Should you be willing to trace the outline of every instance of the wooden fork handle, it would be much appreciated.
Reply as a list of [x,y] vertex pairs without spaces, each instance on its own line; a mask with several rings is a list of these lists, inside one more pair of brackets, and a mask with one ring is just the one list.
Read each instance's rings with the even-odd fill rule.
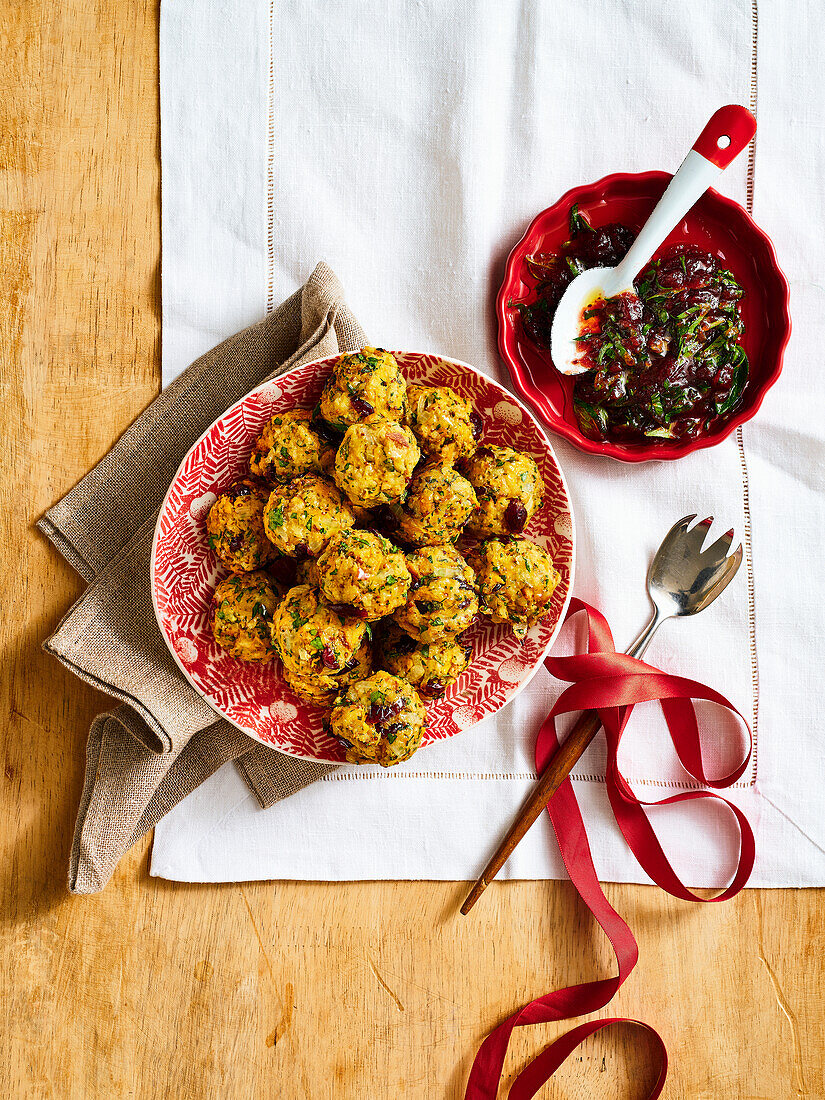
[[586,711],[580,715],[568,736],[552,759],[505,837],[461,907],[461,913],[466,915],[518,845],[593,739],[601,726],[601,721],[596,711]]

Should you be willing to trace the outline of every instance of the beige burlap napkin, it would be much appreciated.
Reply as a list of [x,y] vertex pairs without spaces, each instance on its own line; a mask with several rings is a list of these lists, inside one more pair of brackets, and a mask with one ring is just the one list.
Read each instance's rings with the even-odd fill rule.
[[169,484],[188,449],[225,409],[261,382],[295,365],[363,346],[367,338],[344,302],[341,285],[331,270],[321,262],[304,286],[260,323],[227,340],[197,360],[147,408],[100,463],[38,522],[38,526],[90,585],[43,646],[82,679],[121,701],[120,707],[95,719],[88,737],[86,775],[70,857],[69,890],[89,894],[104,888],[122,855],[171,808],[228,760],[233,760],[263,807],[287,797],[331,770],[331,766],[294,759],[256,743],[213,712],[181,676],[161,637],[152,607],[149,579],[149,554],[157,513]]

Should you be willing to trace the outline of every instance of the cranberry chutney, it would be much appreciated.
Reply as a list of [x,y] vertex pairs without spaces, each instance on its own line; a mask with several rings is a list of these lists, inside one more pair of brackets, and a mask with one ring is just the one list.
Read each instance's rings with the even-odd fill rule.
[[[574,383],[574,406],[581,431],[591,439],[641,443],[651,439],[677,442],[693,439],[712,431],[740,405],[748,375],[748,359],[739,342],[743,329],[739,303],[744,291],[731,273],[721,268],[712,255],[692,245],[682,243],[648,265],[634,282],[636,293],[592,301],[583,312],[579,332],[579,366],[586,368]],[[516,303],[526,335],[536,346],[549,351],[553,314],[567,286],[582,271],[595,266],[614,266],[623,258],[636,236],[631,229],[618,223],[593,228],[574,205],[570,215],[570,237],[557,253],[527,255],[524,262],[537,283],[534,303]]]

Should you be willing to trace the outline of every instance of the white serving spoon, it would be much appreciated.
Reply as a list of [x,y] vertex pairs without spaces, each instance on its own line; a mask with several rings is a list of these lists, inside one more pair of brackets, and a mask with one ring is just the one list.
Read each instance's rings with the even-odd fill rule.
[[564,375],[577,375],[587,369],[577,362],[582,354],[576,339],[581,333],[582,311],[599,298],[606,299],[624,293],[635,293],[634,280],[667,237],[701,196],[749,143],[756,130],[756,121],[751,113],[740,105],[726,105],[714,113],[690,150],[623,260],[615,268],[597,267],[584,271],[568,286],[556,309],[551,332],[551,353],[554,365]]

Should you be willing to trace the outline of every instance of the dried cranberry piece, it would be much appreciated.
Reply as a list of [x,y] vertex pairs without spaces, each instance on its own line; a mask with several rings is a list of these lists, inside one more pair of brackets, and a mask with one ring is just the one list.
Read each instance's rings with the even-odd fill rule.
[[237,553],[242,548],[243,542],[243,537],[239,534],[232,536],[228,544],[229,552]]
[[714,387],[716,391],[721,394],[731,386],[733,378],[733,369],[729,364],[719,369],[714,379]]
[[667,354],[670,340],[666,330],[657,330],[649,336],[648,346],[651,354],[661,357]]
[[347,739],[341,736],[336,736],[336,739],[341,746],[345,749],[349,749],[353,747],[353,743]]
[[324,441],[333,444],[337,446],[340,441],[341,436],[325,421],[318,419],[311,421],[310,425],[311,429]]
[[433,698],[437,698],[443,695],[446,689],[446,685],[441,680],[431,680],[426,686],[426,693]]
[[505,522],[509,530],[514,533],[520,533],[524,528],[527,522],[527,511],[524,505],[520,501],[514,500],[510,500],[505,511]]
[[478,440],[481,436],[483,431],[483,421],[481,416],[476,410],[472,410],[469,415],[469,420],[471,429],[474,439]]
[[715,310],[719,308],[721,298],[720,291],[715,288],[701,288],[692,291],[688,296],[689,307],[693,308],[698,307],[704,310]]
[[737,285],[733,287],[729,285],[725,285],[721,292],[720,301],[723,304],[728,305],[738,300],[743,296],[744,292],[743,288]]
[[621,298],[623,305],[623,312],[626,318],[630,322],[641,322],[643,318],[643,305],[640,299],[634,294],[622,294]]
[[404,703],[403,699],[398,699],[391,703],[372,703],[367,717],[369,722],[377,724],[382,724],[399,712],[403,707]]
[[351,400],[352,406],[359,415],[364,416],[368,416],[375,412],[374,406],[371,403],[360,397],[354,396]]
[[618,223],[610,223],[593,232],[581,231],[576,234],[576,247],[570,253],[582,261],[585,267],[600,266],[614,266],[626,253],[635,236],[631,230]]
[[520,311],[521,321],[525,332],[530,339],[540,347],[547,349],[551,348],[551,328],[553,315],[567,285],[571,282],[573,277],[572,272],[566,275],[561,274],[554,285],[546,284],[542,287],[539,298],[533,307],[525,308]]
[[241,497],[248,496],[254,492],[253,486],[244,482],[238,482],[229,487],[224,494],[229,500],[235,500]]
[[324,666],[329,669],[338,669],[339,665],[339,661],[334,652],[329,644],[325,644],[321,652],[321,660]]
[[333,611],[341,617],[351,617],[357,613],[351,604],[330,602],[328,605]]
[[390,743],[394,742],[399,733],[403,732],[404,728],[404,723],[394,723],[389,725],[381,727],[380,731],[382,736]]
[[686,285],[693,287],[704,287],[715,275],[717,268],[714,258],[709,254],[698,250],[686,256],[687,281]]
[[700,250],[678,249],[660,265],[657,275],[660,286],[676,289],[681,288],[693,288],[704,286],[713,275],[716,266],[712,257]]
[[308,545],[304,542],[297,544],[294,550],[295,557],[299,559],[303,559],[309,556]]
[[494,453],[491,447],[487,445],[483,445],[478,447],[476,453],[477,456],[492,456]]

